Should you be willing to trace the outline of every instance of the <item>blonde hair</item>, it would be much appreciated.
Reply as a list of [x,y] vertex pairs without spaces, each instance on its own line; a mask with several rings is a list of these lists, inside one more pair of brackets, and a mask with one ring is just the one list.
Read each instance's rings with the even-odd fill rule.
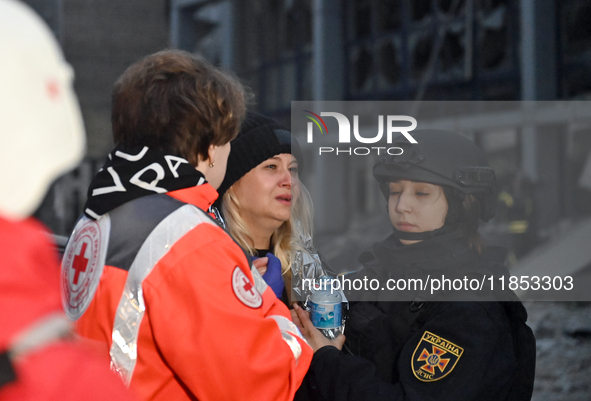
[[300,195],[292,209],[292,214],[291,218],[292,222],[292,233],[291,244],[292,256],[296,254],[297,251],[304,251],[304,245],[303,241],[307,238],[312,238],[314,229],[313,222],[313,216],[314,212],[313,203],[309,192],[305,186],[300,182]]
[[[238,199],[230,187],[223,196],[222,209],[228,231],[234,240],[252,256],[256,256],[256,249],[252,245],[254,242],[249,228],[240,214],[241,206]],[[291,270],[291,221],[289,220],[281,224],[281,226],[275,230],[270,239],[271,248],[271,252],[280,260],[282,268],[282,274],[285,275]],[[288,277],[292,277],[289,273]]]

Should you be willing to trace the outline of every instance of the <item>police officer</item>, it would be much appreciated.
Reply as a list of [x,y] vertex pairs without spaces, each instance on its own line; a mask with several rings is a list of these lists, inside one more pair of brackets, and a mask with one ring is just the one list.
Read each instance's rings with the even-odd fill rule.
[[[512,293],[497,294],[493,292],[471,295],[471,302],[460,302],[465,293],[450,291],[429,292],[417,289],[407,292],[404,302],[386,302],[399,299],[367,293],[361,294],[366,302],[352,302],[348,322],[346,344],[341,336],[332,342],[319,334],[301,309],[297,310],[303,332],[315,351],[308,378],[317,400],[530,400],[532,395],[535,364],[535,338],[526,323],[527,315],[522,305]],[[418,144],[412,145],[405,141],[395,144],[404,150],[402,155],[384,157],[374,165],[373,173],[388,202],[388,211],[394,233],[361,255],[360,261],[365,267],[352,278],[372,278],[381,281],[396,278],[450,275],[456,277],[494,276],[508,272],[503,266],[504,254],[496,249],[485,247],[478,233],[478,220],[489,221],[495,214],[496,188],[494,172],[488,165],[485,155],[472,141],[455,133],[433,130],[413,132]],[[349,299],[360,298],[349,293]]]

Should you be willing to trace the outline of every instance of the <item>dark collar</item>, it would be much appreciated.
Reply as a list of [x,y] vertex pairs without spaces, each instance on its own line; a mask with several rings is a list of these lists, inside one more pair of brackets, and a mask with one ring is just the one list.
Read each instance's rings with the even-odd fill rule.
[[404,245],[393,235],[391,235],[383,241],[373,245],[372,252],[378,260],[391,262],[396,261],[403,263],[411,263],[415,265],[425,265],[440,264],[449,260],[455,260],[462,256],[470,256],[471,252],[464,237],[459,232],[453,232],[441,236],[409,245]]
[[469,248],[466,238],[460,232],[454,232],[410,245],[403,245],[393,234],[383,241],[374,244],[370,250],[361,254],[359,261],[366,267],[379,265],[389,270],[397,270],[409,268],[419,269],[425,271],[437,271],[447,269],[453,269],[458,266],[475,265],[486,266],[487,270],[505,272],[504,262],[506,255],[506,249],[498,247],[486,247],[483,253],[479,254]]

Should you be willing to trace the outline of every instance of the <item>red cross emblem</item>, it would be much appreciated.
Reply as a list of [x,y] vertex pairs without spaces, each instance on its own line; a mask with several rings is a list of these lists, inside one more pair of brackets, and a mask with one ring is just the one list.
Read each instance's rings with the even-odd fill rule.
[[78,284],[79,274],[86,272],[89,260],[85,256],[87,245],[87,243],[83,243],[81,250],[79,254],[75,255],[72,265],[72,269],[74,269],[75,273],[73,281],[73,284]]
[[51,100],[57,100],[60,96],[60,88],[58,83],[56,79],[52,79],[48,81],[47,81],[46,85],[47,93]]
[[262,304],[262,297],[252,282],[241,269],[238,265],[233,269],[232,278],[232,287],[235,295],[242,303],[252,308],[259,308]]
[[244,287],[243,285],[244,290],[248,291],[250,294],[254,295],[254,292],[252,291],[253,285],[246,277],[243,277],[243,279]]
[[92,300],[99,283],[102,274],[105,261],[110,227],[110,221],[107,217],[100,223],[83,216],[78,222],[64,252],[62,260],[61,278],[62,290],[62,302],[67,316],[73,320],[78,319],[84,312]]

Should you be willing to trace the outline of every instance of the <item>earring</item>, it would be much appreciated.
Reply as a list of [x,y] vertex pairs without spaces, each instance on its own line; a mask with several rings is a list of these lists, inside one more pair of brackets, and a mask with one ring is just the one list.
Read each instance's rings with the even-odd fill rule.
[[215,166],[215,162],[211,163],[209,163],[209,167],[212,168]]

